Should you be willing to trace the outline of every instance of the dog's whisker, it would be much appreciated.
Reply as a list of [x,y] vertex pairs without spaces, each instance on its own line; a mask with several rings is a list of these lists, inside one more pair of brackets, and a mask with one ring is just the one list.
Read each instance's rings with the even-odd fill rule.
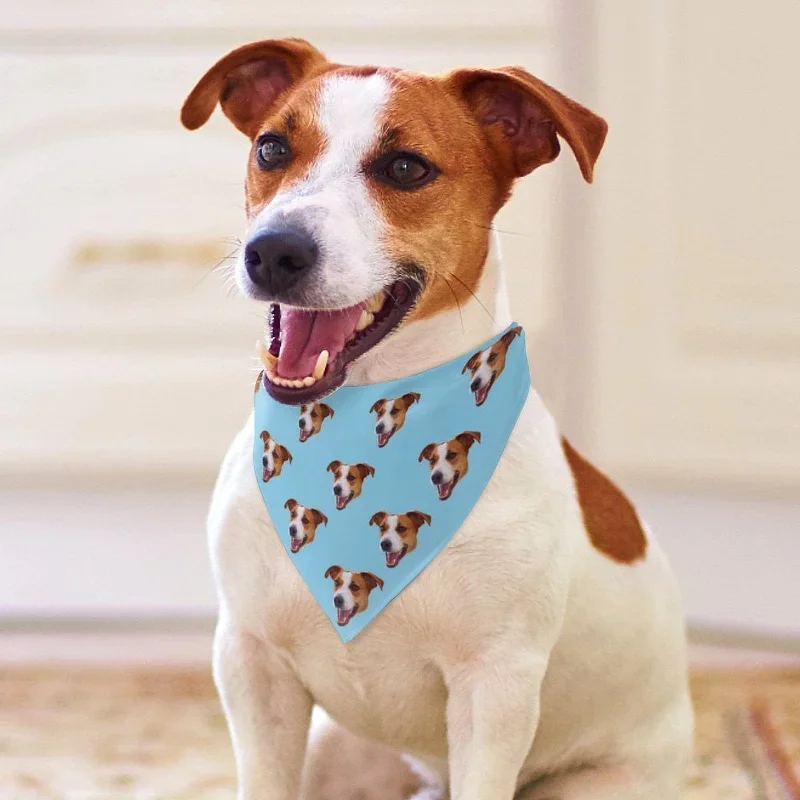
[[492,225],[487,226],[472,222],[475,227],[505,235],[522,236],[522,237],[533,238],[532,234],[517,231],[513,231],[497,228],[496,226]]

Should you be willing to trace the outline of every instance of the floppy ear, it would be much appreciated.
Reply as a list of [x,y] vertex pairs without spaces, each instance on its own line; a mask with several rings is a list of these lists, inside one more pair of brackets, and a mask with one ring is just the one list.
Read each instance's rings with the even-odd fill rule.
[[386,401],[384,398],[375,401],[369,411],[371,413],[378,412],[380,413]]
[[522,330],[521,326],[516,326],[508,331],[501,337],[501,341],[507,349],[515,338],[521,334]]
[[240,47],[224,56],[203,75],[187,97],[181,110],[181,121],[186,128],[193,130],[202,126],[209,119],[218,101],[224,113],[238,129],[253,139],[260,125],[281,94],[304,78],[318,70],[327,63],[325,56],[303,39],[287,38],[254,42]]
[[260,433],[260,438],[263,444],[266,445],[267,441],[270,439],[270,435],[268,431],[265,430]]
[[407,408],[412,404],[420,401],[421,397],[420,393],[414,392],[408,392],[403,395],[402,398]]
[[431,524],[431,516],[426,513],[414,510],[407,512],[407,516],[414,521],[418,528],[424,523]]
[[601,118],[518,66],[509,66],[497,70],[465,69],[449,73],[444,79],[465,102],[476,120],[483,128],[489,144],[498,156],[503,167],[514,177],[520,177],[555,159],[560,152],[559,135],[571,146],[585,181],[592,182],[593,169],[606,137],[607,123]]
[[373,476],[375,475],[375,468],[365,463],[359,463],[355,466],[359,470],[362,480],[368,475]]
[[373,590],[376,586],[381,588],[382,591],[384,585],[384,581],[379,577],[370,572],[361,572],[362,575],[369,591]]
[[465,448],[468,451],[475,442],[481,443],[481,436],[480,432],[474,431],[466,431],[459,434],[455,437]]
[[421,452],[418,458],[418,462],[422,462],[423,459],[428,460],[431,458],[436,447],[436,443],[429,443]]
[[325,578],[331,578],[335,580],[341,573],[343,570],[341,566],[335,565],[331,565],[326,571],[324,575]]
[[323,419],[329,417],[334,417],[334,411],[329,405],[324,403],[320,403],[319,406]]
[[472,355],[468,361],[462,369],[462,375],[468,370],[472,371],[478,365],[480,357],[482,350]]
[[316,509],[311,509],[311,513],[314,520],[317,525],[323,524],[327,526],[328,520],[327,516],[323,513]]
[[280,453],[284,461],[289,461],[287,462],[292,463],[293,459],[291,454],[286,447],[282,445],[278,445],[277,449]]
[[325,471],[334,472],[341,466],[342,462],[339,460],[335,460],[330,462]]
[[290,510],[292,513],[297,506],[298,502],[294,498],[290,498],[284,503],[284,508]]
[[368,524],[371,526],[376,525],[380,526],[388,515],[385,511],[379,511],[374,514],[370,519]]

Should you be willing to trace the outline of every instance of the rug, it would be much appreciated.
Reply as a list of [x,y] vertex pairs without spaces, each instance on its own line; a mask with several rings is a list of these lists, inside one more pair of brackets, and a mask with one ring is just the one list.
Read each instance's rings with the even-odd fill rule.
[[[157,668],[13,668],[0,669],[0,799],[5,800],[232,800],[235,796],[234,768],[225,723],[210,677],[205,670]],[[685,799],[695,800],[800,800],[800,670],[742,671],[706,670],[694,672],[692,684],[697,716],[696,760],[687,779]]]

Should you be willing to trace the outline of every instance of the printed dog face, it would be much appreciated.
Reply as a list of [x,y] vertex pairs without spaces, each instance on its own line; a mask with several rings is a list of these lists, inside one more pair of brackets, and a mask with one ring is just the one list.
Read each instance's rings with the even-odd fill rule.
[[280,475],[282,471],[283,465],[287,462],[292,463],[292,456],[286,447],[278,443],[272,439],[268,431],[262,431],[260,437],[263,443],[264,447],[262,458],[262,478],[264,482]]
[[420,401],[421,397],[418,392],[409,392],[397,398],[389,399],[383,398],[376,401],[370,409],[371,413],[377,413],[376,426],[377,442],[379,447],[384,447],[392,436],[404,425],[407,411],[412,404]]
[[445,500],[450,497],[456,485],[468,473],[468,452],[473,444],[481,441],[481,433],[476,431],[464,431],[451,440],[440,443],[430,443],[422,451],[419,456],[419,463],[424,459],[428,461],[431,472],[431,482],[436,488],[440,500]]
[[489,347],[472,355],[462,370],[463,375],[468,369],[470,373],[470,390],[474,393],[475,405],[480,406],[485,402],[492,387],[505,368],[506,358],[509,347],[515,338],[521,334],[522,328],[517,326],[504,334],[499,340]]
[[299,440],[303,442],[307,441],[310,437],[320,432],[324,420],[334,416],[334,411],[328,404],[324,403],[301,404],[299,420]]
[[421,511],[409,511],[403,514],[390,514],[384,511],[374,513],[368,524],[378,526],[380,534],[380,548],[385,553],[386,567],[395,568],[405,556],[416,549],[419,529],[423,524],[431,524],[431,516]]
[[[350,365],[402,325],[455,308],[477,290],[488,251],[491,221],[510,195],[513,181],[559,156],[559,136],[570,145],[585,179],[589,182],[607,130],[604,121],[521,68],[459,69],[438,77],[387,67],[348,66],[332,62],[309,43],[299,39],[275,39],[248,44],[224,56],[203,75],[184,103],[180,117],[189,130],[203,126],[218,103],[229,120],[251,140],[245,191],[248,226],[235,268],[237,284],[244,295],[273,304],[265,387],[276,400],[294,404],[313,402],[343,383]],[[459,278],[456,290],[434,277],[443,264]]]
[[326,469],[334,474],[333,492],[335,497],[336,508],[340,510],[344,509],[350,501],[361,495],[363,482],[367,476],[374,476],[376,470],[366,463],[346,464],[338,460],[333,460]]
[[305,545],[314,542],[316,530],[319,525],[327,525],[328,519],[325,514],[316,509],[304,506],[294,499],[290,497],[283,506],[290,511],[289,529],[291,553],[297,553]]
[[383,590],[384,580],[370,572],[362,572],[348,571],[337,565],[333,565],[326,570],[324,577],[333,579],[334,585],[333,603],[337,610],[337,622],[339,626],[347,625],[356,614],[361,613],[367,609],[370,592],[377,587]]

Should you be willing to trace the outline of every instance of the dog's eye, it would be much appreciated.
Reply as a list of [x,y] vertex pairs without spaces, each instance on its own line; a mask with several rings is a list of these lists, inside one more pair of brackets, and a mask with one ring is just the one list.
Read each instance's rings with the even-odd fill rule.
[[360,587],[355,583],[351,583],[348,588],[351,592],[355,593],[359,591]]
[[446,455],[446,460],[451,461],[455,460],[455,459],[457,455],[456,453],[452,451],[448,451]]
[[492,364],[496,361],[497,355],[496,353],[491,353],[487,359],[487,364]]
[[405,526],[399,525],[398,525],[396,529],[396,530],[398,533],[402,533],[406,532],[407,528]]
[[347,481],[351,483],[353,483],[355,480],[355,476],[351,475],[348,475],[347,477]]
[[318,413],[316,411],[312,411],[310,415],[312,419],[316,419],[318,417]]
[[285,138],[276,134],[265,134],[257,140],[255,152],[258,165],[265,170],[271,170],[278,169],[285,165],[291,158],[291,151],[288,143]]
[[301,519],[304,525],[309,523],[309,518],[308,520],[307,516],[303,516]]
[[392,416],[394,417],[398,415],[399,411],[398,409],[392,409],[390,412],[390,416]]
[[373,166],[373,173],[378,179],[395,188],[404,189],[418,189],[437,177],[439,173],[437,169],[422,157],[414,153],[408,152],[393,152],[379,159]]

